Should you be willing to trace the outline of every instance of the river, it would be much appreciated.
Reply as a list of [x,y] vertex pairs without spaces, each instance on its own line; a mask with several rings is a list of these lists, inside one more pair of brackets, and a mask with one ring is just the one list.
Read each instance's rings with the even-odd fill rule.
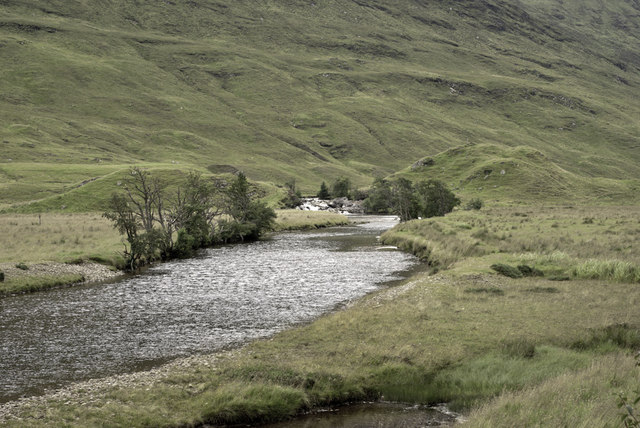
[[387,282],[395,280],[416,265],[416,258],[398,251],[382,251],[377,248],[377,235],[396,224],[393,217],[356,217],[357,225],[307,232],[281,233],[259,242],[207,249],[195,258],[164,263],[139,274],[112,283],[81,286],[0,299],[0,402],[37,394],[75,381],[147,369],[182,356],[212,352],[236,346],[252,339],[268,336],[293,325],[306,322],[377,289]]

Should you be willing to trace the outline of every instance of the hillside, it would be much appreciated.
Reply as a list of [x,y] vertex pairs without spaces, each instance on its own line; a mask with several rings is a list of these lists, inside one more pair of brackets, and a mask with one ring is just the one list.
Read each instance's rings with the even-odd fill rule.
[[[330,1],[167,1],[3,0],[0,11],[0,208],[47,197],[46,209],[61,209],[64,203],[52,198],[81,186],[90,199],[93,186],[115,178],[132,163],[165,170],[193,168],[213,174],[241,169],[253,180],[280,183],[295,177],[304,192],[315,192],[320,182],[347,175],[359,186],[402,169],[425,157],[444,156],[450,148],[475,146],[467,155],[480,157],[480,164],[498,153],[507,160],[524,153],[536,153],[535,177],[542,178],[551,195],[589,197],[605,194],[626,195],[639,185],[640,169],[640,4],[635,0],[564,2],[559,0],[497,1]],[[547,194],[530,193],[528,176],[505,175],[508,185],[461,187],[497,198],[536,198]],[[455,185],[466,181],[472,173],[469,169],[438,173]]]

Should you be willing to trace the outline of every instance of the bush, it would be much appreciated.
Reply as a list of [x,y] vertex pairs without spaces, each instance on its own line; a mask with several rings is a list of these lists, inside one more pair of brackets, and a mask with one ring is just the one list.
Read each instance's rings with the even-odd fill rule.
[[501,275],[503,275],[512,278],[522,278],[523,275],[520,270],[512,266],[505,264],[497,263],[499,264],[494,264],[489,267]]
[[484,206],[483,201],[478,198],[474,198],[467,203],[465,207],[466,210],[479,210]]
[[29,268],[25,263],[21,262],[17,264],[16,263],[15,267],[22,270],[29,270]]
[[496,287],[485,288],[487,287],[482,287],[478,288],[468,288],[463,291],[466,293],[484,293],[498,295],[503,295],[504,293],[505,292],[501,289]]
[[175,244],[173,250],[173,256],[180,258],[184,258],[191,257],[199,246],[195,238],[184,229],[180,229],[178,232],[178,236]]
[[544,276],[544,273],[540,270],[534,267],[531,267],[527,265],[518,265],[517,268],[522,274],[523,276],[528,277],[539,277]]
[[4,272],[0,271],[0,282],[4,282],[5,276]]

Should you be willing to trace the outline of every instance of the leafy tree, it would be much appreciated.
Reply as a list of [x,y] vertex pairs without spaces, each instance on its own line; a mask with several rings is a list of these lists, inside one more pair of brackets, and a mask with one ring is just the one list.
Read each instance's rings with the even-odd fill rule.
[[161,257],[171,245],[171,236],[164,209],[164,185],[148,171],[140,168],[136,167],[130,169],[128,176],[125,178],[123,187],[124,193],[112,195],[107,211],[102,215],[113,221],[114,225],[126,239],[124,255],[127,266],[132,270],[149,263]]
[[335,198],[344,197],[349,198],[351,189],[351,184],[350,179],[345,177],[338,178],[333,184],[331,191],[331,196]]
[[460,205],[460,199],[456,197],[454,193],[449,190],[444,183],[438,180],[429,180],[420,182],[415,186],[417,199],[419,200],[419,212],[422,217],[427,217],[442,216],[452,211],[454,207]]
[[391,204],[392,212],[399,216],[401,221],[407,221],[417,217],[419,209],[419,205],[414,193],[412,182],[404,178],[400,178],[391,185]]
[[174,256],[183,257],[192,255],[194,250],[211,244],[215,225],[215,220],[222,212],[221,207],[220,186],[215,182],[203,179],[201,174],[192,172],[188,175],[185,187],[178,190],[176,199],[170,214],[171,222],[171,227],[178,231],[178,236],[173,250]]
[[228,187],[225,192],[226,198],[226,213],[232,217],[236,221],[243,223],[245,222],[253,194],[247,179],[243,172],[239,172],[236,177],[236,178]]
[[239,173],[235,180],[231,183],[226,192],[227,206],[227,213],[233,221],[220,222],[219,236],[225,242],[249,239],[257,239],[267,230],[271,229],[276,215],[272,208],[267,207],[263,202],[253,200],[254,195],[244,174]]
[[387,213],[391,210],[392,190],[391,185],[388,181],[381,178],[376,178],[369,191],[368,196],[364,201],[364,206],[367,213],[373,213],[382,214]]
[[287,193],[285,197],[280,201],[282,205],[286,208],[294,208],[302,204],[302,196],[300,191],[296,189],[296,183],[295,178],[285,183],[285,188]]
[[330,197],[329,189],[328,188],[325,182],[323,181],[321,184],[320,189],[317,195],[318,198],[324,200],[329,199]]

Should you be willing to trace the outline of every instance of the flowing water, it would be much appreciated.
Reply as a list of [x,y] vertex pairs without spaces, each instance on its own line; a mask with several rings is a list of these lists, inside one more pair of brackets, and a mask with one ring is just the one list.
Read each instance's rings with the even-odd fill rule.
[[0,299],[0,403],[22,396],[42,393],[45,388],[57,387],[74,381],[146,369],[178,357],[230,348],[251,339],[267,336],[298,323],[305,322],[376,289],[383,283],[393,280],[416,265],[415,258],[401,252],[377,250],[376,236],[396,223],[392,217],[374,217],[361,224],[312,232],[284,233],[260,242],[209,249],[196,258],[170,262],[151,268],[144,273],[112,283],[83,286]]

